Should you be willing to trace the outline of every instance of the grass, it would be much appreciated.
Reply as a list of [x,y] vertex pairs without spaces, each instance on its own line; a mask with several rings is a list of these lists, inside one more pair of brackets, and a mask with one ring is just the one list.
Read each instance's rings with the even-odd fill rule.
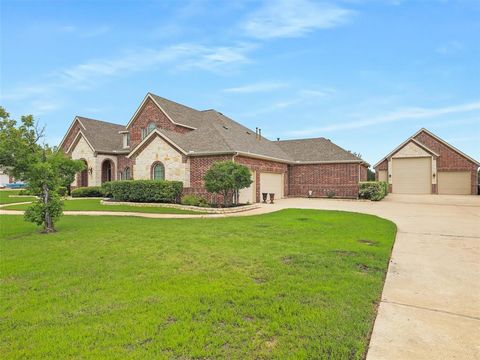
[[22,202],[31,201],[35,200],[35,197],[9,197],[12,195],[18,195],[19,191],[20,190],[0,190],[0,204],[6,204]]
[[365,353],[381,293],[396,230],[394,223],[369,215],[341,212],[290,209],[259,216],[212,219],[155,219],[108,217],[64,217],[58,224],[58,233],[42,235],[37,227],[23,221],[20,216],[0,216],[1,274],[2,287],[0,302],[2,316],[0,350],[3,359],[11,358],[210,359],[216,358],[233,359],[271,358],[280,359],[362,359]]
[[[76,200],[64,200],[64,211],[103,211],[126,212],[158,213],[163,214],[202,214],[197,211],[186,210],[164,207],[146,207],[123,205],[103,205],[100,203],[101,199],[80,199]],[[27,204],[20,204],[18,205],[11,205],[3,207],[4,210],[25,210],[31,205]]]

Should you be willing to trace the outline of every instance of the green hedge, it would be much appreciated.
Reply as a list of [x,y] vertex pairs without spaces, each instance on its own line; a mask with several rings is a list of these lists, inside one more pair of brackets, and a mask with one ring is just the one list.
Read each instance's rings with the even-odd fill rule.
[[369,199],[373,201],[378,201],[383,199],[388,193],[388,186],[387,182],[381,181],[370,181],[366,182],[359,182],[359,197],[363,199]]
[[104,195],[102,188],[98,186],[93,186],[91,187],[83,187],[77,188],[71,191],[71,196],[75,198],[82,197],[103,197]]
[[116,181],[103,184],[104,193],[111,196],[114,200],[132,202],[149,202],[174,203],[179,201],[183,190],[183,183],[178,181],[154,180],[126,180],[122,181]]

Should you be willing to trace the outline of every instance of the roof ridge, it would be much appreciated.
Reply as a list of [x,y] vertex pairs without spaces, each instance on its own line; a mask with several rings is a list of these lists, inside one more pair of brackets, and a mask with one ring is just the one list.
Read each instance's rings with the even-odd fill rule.
[[197,112],[204,112],[201,110],[199,110],[183,104],[166,98],[155,94],[150,92],[147,93],[153,96],[161,99],[172,103],[183,107]]
[[114,123],[107,121],[97,119],[89,118],[82,116],[77,115],[75,117],[82,120],[93,121],[107,124],[112,125],[120,126],[125,127],[125,125]]
[[323,140],[330,141],[331,143],[331,140],[324,137],[314,137],[310,138],[306,138],[292,139],[278,140],[275,142],[280,142],[295,141],[299,141],[314,140],[318,140],[322,139]]

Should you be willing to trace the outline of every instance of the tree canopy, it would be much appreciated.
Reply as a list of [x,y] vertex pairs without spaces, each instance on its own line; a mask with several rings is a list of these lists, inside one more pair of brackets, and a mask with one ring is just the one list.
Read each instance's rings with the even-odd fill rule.
[[206,190],[212,193],[222,194],[225,206],[231,202],[234,204],[238,204],[239,198],[239,190],[248,187],[252,183],[250,170],[245,166],[229,161],[215,162],[204,176]]

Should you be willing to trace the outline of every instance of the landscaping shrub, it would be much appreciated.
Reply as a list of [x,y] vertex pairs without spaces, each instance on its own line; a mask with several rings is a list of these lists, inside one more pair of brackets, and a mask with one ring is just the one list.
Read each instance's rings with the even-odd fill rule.
[[370,181],[366,182],[359,182],[359,197],[363,199],[369,199],[373,201],[378,201],[383,199],[388,193],[388,186],[387,182],[379,181]]
[[205,207],[209,207],[208,201],[204,198],[200,196],[194,195],[186,195],[182,197],[181,204],[185,205],[194,206]]
[[64,196],[66,195],[68,191],[67,187],[61,186],[58,189],[58,194],[63,197]]
[[74,189],[71,193],[72,197],[76,198],[83,197],[103,197],[104,195],[102,188],[98,186],[93,186],[91,187],[82,187]]
[[156,180],[126,180],[110,182],[106,187],[106,191],[110,192],[113,199],[118,201],[137,202],[151,202],[174,203],[179,201],[183,188],[183,183],[178,181]]

